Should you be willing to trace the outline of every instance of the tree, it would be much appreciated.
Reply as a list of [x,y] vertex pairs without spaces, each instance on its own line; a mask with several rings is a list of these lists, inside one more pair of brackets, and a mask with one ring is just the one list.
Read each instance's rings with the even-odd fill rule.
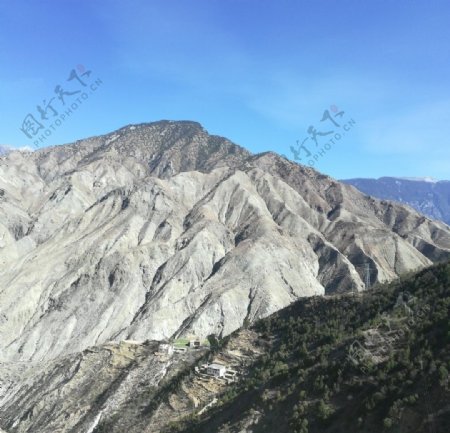
[[388,428],[392,427],[393,421],[392,423],[392,419],[388,418],[385,418],[383,422],[384,426],[387,428]]
[[215,334],[211,334],[207,336],[207,338],[210,344],[211,349],[214,350],[219,348],[219,341],[216,336]]
[[334,411],[332,406],[328,404],[323,400],[320,400],[317,407],[317,412],[319,419],[325,420],[329,418],[332,414]]

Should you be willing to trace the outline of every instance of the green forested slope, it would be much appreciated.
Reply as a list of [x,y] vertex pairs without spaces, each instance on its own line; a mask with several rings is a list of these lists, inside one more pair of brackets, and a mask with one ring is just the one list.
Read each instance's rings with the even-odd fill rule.
[[223,395],[218,406],[201,416],[193,416],[171,426],[172,431],[204,433],[241,431],[243,424],[251,432],[309,432],[313,433],[344,432],[420,432],[447,433],[450,429],[450,387],[449,383],[450,357],[449,345],[450,265],[442,264],[409,276],[361,295],[303,300],[258,323],[255,328],[268,348],[266,353],[249,367],[247,376]]

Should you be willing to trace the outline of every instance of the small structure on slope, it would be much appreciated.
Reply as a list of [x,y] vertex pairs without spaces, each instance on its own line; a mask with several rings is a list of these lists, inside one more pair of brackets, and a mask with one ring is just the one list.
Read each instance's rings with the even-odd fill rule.
[[218,377],[224,377],[226,372],[226,366],[221,364],[216,363],[212,363],[207,366],[207,374],[211,376]]
[[201,346],[201,342],[199,338],[194,337],[189,339],[189,347],[192,348],[200,348]]

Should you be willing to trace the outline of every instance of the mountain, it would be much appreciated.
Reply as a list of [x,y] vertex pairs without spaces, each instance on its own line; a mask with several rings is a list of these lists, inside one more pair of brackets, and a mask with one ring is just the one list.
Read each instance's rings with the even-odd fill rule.
[[[450,265],[446,264],[428,269],[358,297],[338,296],[300,301],[262,321],[252,328],[253,341],[264,353],[254,355],[240,380],[218,395],[216,405],[206,413],[192,410],[193,414],[182,418],[165,430],[174,433],[246,432],[261,433],[327,433],[336,432],[361,433],[378,433],[398,431],[410,433],[446,433],[450,424],[450,329],[449,324],[450,286]],[[242,331],[231,337],[222,350],[228,354],[245,339],[246,334]],[[189,381],[186,382],[181,389],[189,389]]]
[[[447,433],[450,420],[450,342],[449,337],[450,267],[448,263],[429,268],[366,292],[301,299],[248,328],[241,328],[212,346],[169,355],[161,353],[157,341],[109,343],[88,348],[79,353],[60,357],[50,362],[0,364],[3,394],[0,407],[0,424],[10,433],[106,433],[218,433],[241,432],[266,433],[316,433],[349,432],[386,433],[394,431],[409,433]],[[237,372],[237,380],[216,379],[203,373],[202,364],[219,363]]]
[[27,146],[22,147],[18,148],[12,147],[13,146],[8,146],[0,145],[0,157],[5,156],[11,152],[13,151],[26,152],[31,152],[34,150],[33,149]]
[[[80,354],[92,347],[129,340],[140,342],[181,337],[193,334],[203,339],[212,334],[223,338],[248,323],[264,318],[303,297],[362,291],[368,276],[371,284],[391,280],[408,271],[450,258],[450,228],[442,223],[433,221],[402,205],[367,197],[354,188],[272,153],[252,154],[224,138],[210,135],[196,122],[160,122],[128,126],[110,134],[78,141],[72,144],[41,149],[32,153],[12,152],[0,160],[0,363],[50,363],[65,356],[74,357],[73,372],[77,371]],[[107,348],[100,357],[109,356],[113,349]]]
[[342,182],[353,185],[361,191],[372,196],[387,200],[392,200],[409,205],[421,213],[431,218],[441,220],[450,226],[450,181],[437,181],[431,178],[406,178],[382,177],[378,179],[361,179],[361,178],[342,180]]
[[10,152],[11,148],[7,146],[0,145],[0,157],[4,156],[8,153]]

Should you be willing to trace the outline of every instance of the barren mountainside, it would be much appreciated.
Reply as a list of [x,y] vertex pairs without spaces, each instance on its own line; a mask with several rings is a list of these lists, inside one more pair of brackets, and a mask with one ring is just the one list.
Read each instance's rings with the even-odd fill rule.
[[[249,327],[241,328],[214,345],[172,354],[162,353],[157,341],[108,343],[88,348],[79,353],[61,356],[51,361],[0,363],[1,398],[0,403],[0,425],[9,433],[294,433],[388,433],[395,431],[414,433],[447,433],[450,420],[450,350],[449,340],[450,264],[441,264],[359,294],[303,298]],[[237,380],[231,381],[206,375],[201,366],[209,362],[219,363],[237,372]]]
[[130,339],[140,342],[193,334],[203,338],[211,334],[225,337],[246,323],[269,315],[303,297],[364,289],[366,263],[370,266],[370,283],[389,280],[406,271],[421,268],[450,257],[450,230],[446,225],[429,219],[401,205],[368,197],[349,186],[272,153],[254,155],[224,138],[210,135],[197,123],[163,121],[126,127],[110,134],[33,152],[11,152],[0,159],[0,362],[46,361],[83,351],[90,347]]

